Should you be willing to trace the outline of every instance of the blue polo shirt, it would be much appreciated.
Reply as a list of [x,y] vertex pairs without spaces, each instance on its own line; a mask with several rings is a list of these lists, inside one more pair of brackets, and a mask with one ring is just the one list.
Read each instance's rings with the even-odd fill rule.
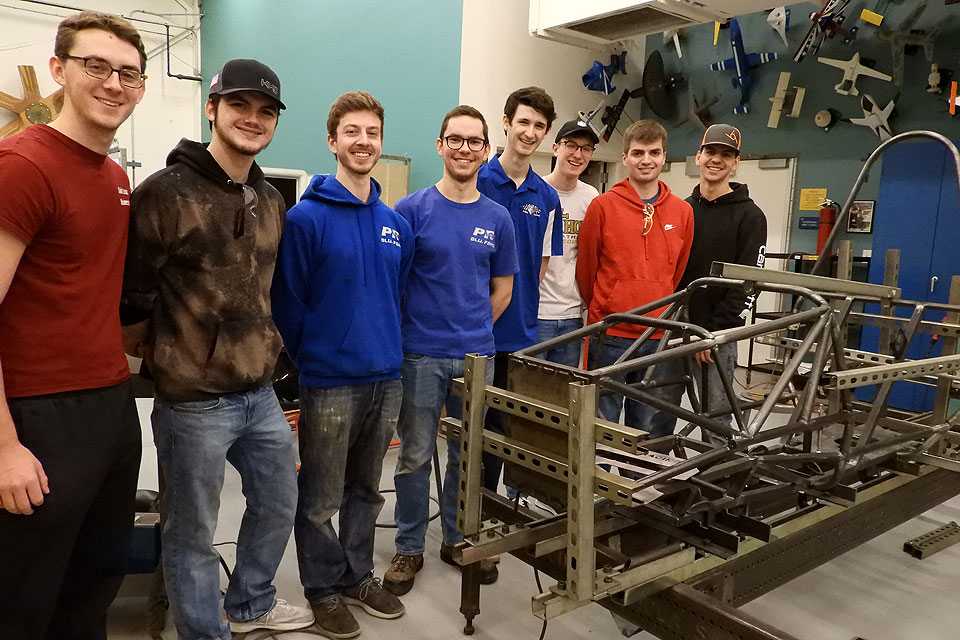
[[434,185],[401,199],[394,208],[413,227],[414,247],[411,269],[404,294],[401,325],[403,352],[445,358],[462,358],[469,353],[493,355],[495,350],[490,292],[490,278],[515,274],[519,270],[513,224],[506,209],[483,195],[474,203],[456,203],[444,197]]
[[526,178],[519,188],[503,171],[497,156],[481,168],[478,175],[478,188],[485,195],[507,209],[513,222],[516,237],[519,271],[515,276],[511,302],[494,326],[494,334],[497,351],[514,351],[537,343],[537,322],[539,303],[539,273],[543,256],[563,255],[563,222],[560,214],[560,201],[557,192],[530,168]]

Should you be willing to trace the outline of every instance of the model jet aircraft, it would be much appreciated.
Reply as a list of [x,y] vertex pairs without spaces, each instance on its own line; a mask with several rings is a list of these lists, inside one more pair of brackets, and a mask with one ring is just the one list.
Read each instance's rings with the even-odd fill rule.
[[706,131],[707,127],[714,120],[710,109],[718,102],[719,98],[715,96],[702,103],[698,98],[691,82],[688,87],[689,93],[690,105],[687,113],[680,118],[675,126],[680,126],[686,122],[690,122],[702,131]]
[[587,89],[600,92],[605,95],[609,95],[616,91],[616,87],[612,83],[612,77],[618,73],[625,74],[625,63],[626,51],[611,55],[611,61],[609,65],[603,65],[600,61],[595,61],[592,66],[582,77],[582,82]]
[[817,52],[826,37],[832,37],[840,33],[844,38],[844,44],[848,43],[854,39],[858,27],[853,27],[848,30],[841,26],[845,18],[842,12],[851,0],[827,0],[820,12],[811,13],[810,18],[813,24],[793,57],[796,62],[800,62],[808,54],[813,54]]
[[789,47],[786,32],[789,27],[790,9],[783,6],[772,9],[767,17],[767,22],[777,33],[783,42],[785,47]]
[[864,118],[851,118],[849,121],[854,124],[861,126],[869,127],[879,138],[881,142],[891,138],[893,134],[889,124],[889,120],[895,107],[893,99],[882,110],[872,97],[868,94],[861,95],[861,105],[864,114]]
[[734,69],[736,74],[732,80],[733,86],[741,90],[741,98],[739,103],[733,110],[734,114],[748,113],[747,101],[752,80],[749,71],[752,68],[776,59],[778,54],[774,52],[762,53],[746,53],[738,21],[734,18],[730,20],[730,38],[733,57],[711,64],[711,70],[723,70]]
[[770,128],[777,128],[781,114],[785,109],[787,116],[795,118],[799,117],[805,93],[805,87],[796,87],[790,88],[789,83],[791,74],[788,72],[781,72],[775,94],[770,100],[772,104],[771,110],[767,125]]
[[596,124],[597,117],[603,110],[604,106],[604,102],[602,98],[595,108],[588,112],[582,111],[578,111],[578,120],[588,125],[599,138],[604,130]]
[[663,32],[663,41],[664,45],[672,41],[677,52],[678,58],[682,58],[682,51],[680,42],[679,31],[676,27]]
[[927,0],[922,0],[898,28],[889,30],[880,30],[877,34],[879,38],[889,42],[891,46],[893,61],[893,81],[895,85],[902,86],[903,82],[905,47],[911,46],[923,47],[927,62],[933,62],[934,43],[943,25],[942,21],[928,31],[913,29],[914,25],[927,8]]
[[859,91],[856,86],[856,81],[859,76],[863,75],[887,81],[891,81],[891,76],[882,73],[860,63],[860,55],[857,51],[849,61],[845,61],[823,57],[818,57],[817,60],[822,63],[843,70],[844,74],[841,82],[835,85],[836,92],[842,95],[848,95],[855,96],[859,95]]
[[609,106],[604,107],[603,113],[601,117],[601,122],[606,126],[601,136],[605,142],[608,142],[612,134],[616,130],[616,126],[622,115],[626,104],[632,96],[631,91],[625,89],[622,94],[617,104],[613,107]]

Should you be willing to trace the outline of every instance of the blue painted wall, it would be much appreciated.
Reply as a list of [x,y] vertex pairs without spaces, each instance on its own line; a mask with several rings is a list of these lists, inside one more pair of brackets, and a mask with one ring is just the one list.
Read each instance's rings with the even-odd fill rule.
[[[739,91],[731,85],[732,71],[711,71],[709,64],[731,56],[728,30],[721,30],[717,45],[713,46],[713,24],[689,28],[681,33],[683,56],[679,61],[672,45],[664,46],[661,35],[650,36],[646,42],[648,52],[658,48],[663,54],[668,71],[681,71],[700,96],[721,96],[713,111],[716,120],[734,124],[742,130],[744,154],[798,155],[797,200],[800,188],[827,188],[829,198],[842,202],[847,196],[867,156],[880,142],[869,129],[842,122],[826,133],[812,121],[816,112],[831,106],[845,117],[862,117],[859,98],[837,94],[833,88],[841,79],[842,71],[815,61],[818,55],[848,61],[855,52],[876,61],[876,70],[892,75],[891,47],[876,37],[877,29],[857,19],[862,8],[876,8],[873,1],[853,2],[849,5],[845,26],[860,25],[856,40],[845,46],[839,37],[826,40],[819,52],[796,64],[792,57],[810,26],[808,14],[823,4],[800,3],[792,6],[787,48],[766,22],[766,11],[738,18],[747,52],[777,52],[780,58],[752,70],[753,83],[747,115],[733,115],[732,108],[739,100]],[[960,116],[949,119],[946,97],[925,92],[930,65],[922,53],[905,58],[905,80],[902,87],[868,77],[860,77],[856,86],[883,105],[897,95],[897,117],[891,122],[895,133],[913,129],[932,129],[955,140],[960,138]],[[931,1],[926,12],[914,26],[922,30],[941,22],[945,24],[936,43],[934,60],[943,68],[953,69],[960,77],[960,39],[955,37],[960,24],[960,5],[946,6],[940,1]],[[791,72],[791,85],[806,87],[806,95],[799,119],[781,117],[779,129],[766,128],[771,102],[781,70]],[[688,123],[669,129],[671,153],[693,154],[699,144],[701,132]],[[816,231],[798,230],[797,217],[818,214],[798,211],[795,204],[790,250],[816,251]],[[915,4],[914,2],[889,3],[885,23],[897,26]],[[858,199],[876,199],[880,174],[880,165],[875,165]],[[872,235],[844,233],[843,239],[853,240],[855,254],[872,247]],[[928,222],[925,211],[910,211],[905,233],[914,225]],[[688,98],[685,90],[680,97],[680,105],[686,108]]]
[[326,119],[330,103],[344,91],[363,89],[374,95],[386,109],[383,153],[412,157],[410,191],[428,186],[438,180],[442,167],[434,146],[442,116],[458,102],[462,4],[447,0],[406,0],[397,3],[368,0],[202,0],[202,73],[206,86],[225,60],[233,58],[256,58],[271,66],[281,79],[283,99],[288,108],[282,115],[273,143],[257,159],[262,166],[302,169],[312,173],[331,173],[337,165],[326,144]]

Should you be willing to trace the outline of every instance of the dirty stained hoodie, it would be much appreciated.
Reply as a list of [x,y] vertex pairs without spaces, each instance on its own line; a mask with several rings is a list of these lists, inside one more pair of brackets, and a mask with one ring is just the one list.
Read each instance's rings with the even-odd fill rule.
[[403,361],[400,327],[400,301],[410,266],[414,244],[412,229],[407,221],[380,200],[381,186],[371,178],[371,192],[367,202],[360,201],[331,175],[316,175],[298,204],[289,211],[280,246],[271,294],[273,315],[287,350],[300,372],[300,384],[320,388],[368,383],[399,378]]
[[262,170],[254,163],[245,184],[257,194],[255,199],[244,193],[244,185],[232,181],[203,144],[183,139],[168,155],[166,168],[150,176],[132,193],[130,230],[121,302],[121,322],[128,325],[150,319],[149,334],[143,349],[148,367],[154,378],[157,397],[172,401],[197,400],[258,387],[270,379],[282,343],[271,319],[269,292],[285,209],[281,194],[265,180]]
[[[644,235],[644,202],[627,178],[612,186],[611,190],[595,198],[588,207],[579,233],[576,277],[579,290],[588,310],[588,323],[598,322],[609,314],[625,312],[672,294],[679,283],[687,262],[694,235],[694,220],[690,205],[673,194],[664,182],[659,182],[659,194],[653,203],[654,215],[649,231]],[[609,328],[608,334],[625,337],[637,337],[645,328],[638,325],[620,324]],[[646,314],[659,317],[662,308]]]

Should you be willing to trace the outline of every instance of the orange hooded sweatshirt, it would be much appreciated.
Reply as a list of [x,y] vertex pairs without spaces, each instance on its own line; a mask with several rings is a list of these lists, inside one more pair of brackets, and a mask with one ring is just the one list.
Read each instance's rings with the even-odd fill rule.
[[[654,204],[653,224],[647,234],[643,236],[644,218],[644,203],[627,178],[607,192],[595,198],[587,209],[579,234],[576,277],[580,293],[588,310],[588,322],[593,323],[612,313],[624,312],[674,293],[684,272],[693,240],[694,220],[691,205],[673,194],[665,183],[659,182],[660,193]],[[620,324],[609,329],[609,335],[637,338],[644,327]],[[662,308],[646,315],[659,316]]]

